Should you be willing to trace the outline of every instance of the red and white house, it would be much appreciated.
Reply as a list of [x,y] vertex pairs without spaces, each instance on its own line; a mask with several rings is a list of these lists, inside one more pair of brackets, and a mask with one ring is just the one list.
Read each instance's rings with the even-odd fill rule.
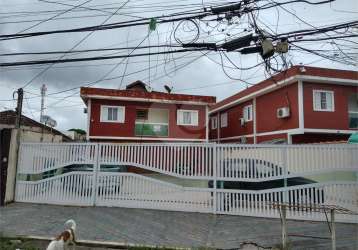
[[147,85],[140,81],[137,81],[127,86],[126,90],[105,89],[97,88],[81,88],[81,96],[87,107],[88,119],[87,140],[94,141],[138,142],[140,141],[195,142],[203,142],[208,141],[208,115],[209,105],[214,104],[216,100],[216,97],[208,96],[186,95],[152,91]]
[[217,103],[210,108],[210,141],[226,143],[307,143],[346,140],[350,134],[358,130],[358,72],[302,66],[294,66],[289,69],[225,99]]

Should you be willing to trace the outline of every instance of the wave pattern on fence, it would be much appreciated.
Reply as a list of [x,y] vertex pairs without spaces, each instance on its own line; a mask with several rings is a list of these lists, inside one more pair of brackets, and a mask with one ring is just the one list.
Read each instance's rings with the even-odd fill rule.
[[100,157],[100,164],[116,164],[131,165],[157,172],[179,177],[184,177],[198,179],[204,179],[212,177],[214,165],[213,159],[214,149],[212,144],[126,144],[101,144]]
[[19,202],[32,202],[49,204],[72,205],[92,205],[93,201],[93,173],[79,172],[73,172],[37,181],[17,181],[17,186],[15,196],[15,200]]
[[168,210],[173,210],[197,212],[213,212],[211,189],[188,188],[168,183],[136,174],[126,173],[100,173],[98,177],[98,196],[95,204],[107,206],[115,206],[137,208],[146,208]]
[[74,164],[95,164],[96,156],[97,152],[96,151],[97,144],[91,143],[22,143],[20,147],[19,162],[18,172],[25,174],[32,174],[41,173]]
[[[111,206],[214,213],[270,217],[278,217],[277,211],[268,205],[273,202],[288,202],[292,204],[315,205],[337,205],[358,213],[358,183],[319,183],[290,187],[270,189],[260,191],[217,189],[215,184],[213,188],[188,188],[132,173],[101,172],[101,165],[128,165],[183,179],[203,180],[208,182],[225,181],[257,182],[340,171],[358,171],[358,145],[270,145],[194,144],[123,144],[101,143],[23,143],[20,148],[18,173],[22,178],[46,176],[53,170],[60,175],[36,181],[17,180],[15,201],[69,205],[90,205]],[[302,219],[323,220],[323,215],[304,210],[289,210],[288,217]],[[351,222],[358,222],[358,216],[343,215],[338,217],[338,221]],[[77,166],[75,171],[62,174],[65,167],[75,164],[92,166]],[[65,170],[71,171],[72,167]],[[88,171],[77,171],[81,169]]]
[[[290,218],[308,220],[316,220],[320,221],[325,220],[324,214],[312,211],[315,206],[322,205],[336,205],[350,210],[358,214],[358,183],[352,182],[328,182],[326,183],[319,183],[304,185],[282,188],[270,189],[257,191],[239,190],[225,190],[219,189],[217,199],[217,212],[221,214],[242,215],[261,217],[274,217],[279,218],[279,214],[277,209],[273,209],[273,203],[286,203],[298,206],[310,207],[313,209],[304,209],[292,208],[287,211],[287,217]],[[357,215],[340,214],[337,219],[342,222],[357,222]]]
[[19,172],[24,173],[40,173],[73,164],[95,164],[97,159],[99,164],[116,165],[130,165],[148,170],[173,176],[194,179],[206,179],[255,181],[272,180],[286,177],[305,176],[313,174],[345,170],[358,170],[358,145],[352,145],[232,145],[198,144],[117,144],[103,143],[99,144],[89,143],[83,143],[69,144],[65,143],[53,144],[23,143],[20,149]]
[[225,144],[217,146],[218,170],[217,179],[224,180],[246,180],[255,181],[272,180],[287,177],[306,176],[315,174],[346,170],[358,171],[358,145],[337,144],[321,145],[231,145]]

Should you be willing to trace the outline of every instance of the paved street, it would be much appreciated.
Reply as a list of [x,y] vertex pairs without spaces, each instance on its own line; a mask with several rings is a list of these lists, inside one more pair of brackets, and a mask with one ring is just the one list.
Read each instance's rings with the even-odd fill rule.
[[[172,247],[200,247],[237,248],[243,241],[252,241],[266,247],[280,244],[280,221],[276,219],[271,219],[236,216],[230,216],[193,213],[172,212],[137,209],[92,207],[68,207],[48,205],[40,205],[16,203],[0,208],[0,223],[1,233],[7,235],[31,235],[52,237],[63,229],[63,223],[70,218],[75,219],[78,225],[78,239],[85,240],[114,241],[124,243],[156,245]],[[337,224],[337,249],[358,249],[358,225],[348,224]],[[314,222],[288,221],[289,233],[296,233],[320,236],[329,236],[328,226],[324,223]],[[330,240],[291,237],[290,239],[293,249],[330,249]]]

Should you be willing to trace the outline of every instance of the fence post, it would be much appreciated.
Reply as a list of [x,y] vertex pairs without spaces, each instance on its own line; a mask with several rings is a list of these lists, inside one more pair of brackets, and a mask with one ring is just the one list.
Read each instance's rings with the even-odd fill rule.
[[335,209],[331,209],[330,213],[331,217],[330,225],[331,231],[332,248],[332,250],[336,250],[336,234],[335,230],[336,232],[335,225]]
[[212,150],[213,152],[213,190],[214,188],[213,197],[213,213],[216,214],[217,214],[217,175],[218,159],[217,161],[218,149],[216,142],[213,146]]
[[284,184],[284,189],[285,187],[283,198],[283,202],[288,202],[288,197],[287,193],[288,191],[286,189],[288,185],[287,181],[288,173],[287,153],[288,153],[287,145],[284,147],[282,147],[282,163]]
[[98,193],[97,187],[98,183],[98,172],[100,167],[99,166],[100,148],[100,144],[98,143],[96,144],[95,145],[95,153],[93,170],[92,191],[92,204],[90,205],[94,206],[96,205],[96,201]]

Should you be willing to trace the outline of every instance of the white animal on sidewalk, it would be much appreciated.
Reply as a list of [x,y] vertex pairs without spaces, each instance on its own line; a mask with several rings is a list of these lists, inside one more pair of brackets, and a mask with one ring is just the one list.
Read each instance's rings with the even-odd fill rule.
[[69,244],[75,245],[75,238],[76,224],[74,220],[71,219],[65,222],[65,227],[70,229],[68,229],[64,231],[53,240],[50,243],[47,248],[47,250],[65,250],[69,249]]

